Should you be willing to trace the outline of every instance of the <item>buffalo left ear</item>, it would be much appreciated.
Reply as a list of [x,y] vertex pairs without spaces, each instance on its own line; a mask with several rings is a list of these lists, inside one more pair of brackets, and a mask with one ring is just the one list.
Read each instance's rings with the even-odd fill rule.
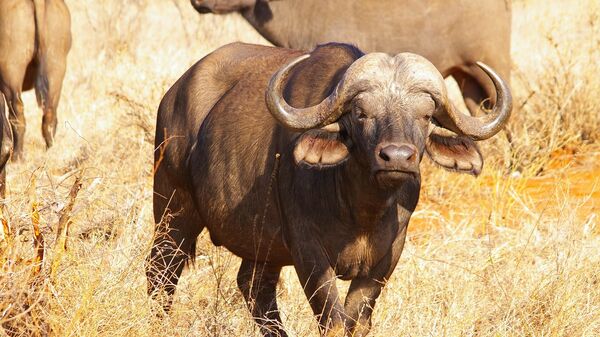
[[480,174],[483,166],[483,157],[478,147],[473,140],[468,137],[459,135],[453,136],[443,136],[435,134],[431,134],[426,141],[426,151],[432,161],[441,166],[449,170],[458,172],[471,174],[476,176]]
[[315,166],[320,168],[331,167],[339,164],[345,161],[349,156],[349,152],[348,145],[344,142],[340,133],[336,132],[330,132],[320,129],[312,129],[300,135],[296,143],[293,153],[296,164],[302,163],[311,166]]

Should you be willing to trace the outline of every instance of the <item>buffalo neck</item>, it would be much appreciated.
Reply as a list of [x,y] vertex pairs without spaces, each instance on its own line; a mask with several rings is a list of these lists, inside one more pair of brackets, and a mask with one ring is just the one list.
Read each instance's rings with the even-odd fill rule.
[[380,226],[391,212],[396,213],[397,207],[401,207],[412,213],[418,200],[420,185],[420,178],[403,182],[395,188],[382,188],[374,179],[368,167],[362,165],[352,156],[347,162],[336,170],[335,177],[335,189],[337,201],[343,211],[339,214],[343,217],[343,221],[358,231],[370,231]]

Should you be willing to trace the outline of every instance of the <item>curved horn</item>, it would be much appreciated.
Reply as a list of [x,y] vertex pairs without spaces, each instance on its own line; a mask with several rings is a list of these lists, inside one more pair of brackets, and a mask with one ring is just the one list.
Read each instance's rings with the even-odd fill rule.
[[512,98],[510,90],[505,81],[489,66],[481,62],[476,62],[477,66],[481,68],[490,78],[495,86],[496,96],[496,102],[490,114],[480,117],[475,117],[466,115],[459,112],[451,103],[447,97],[445,97],[444,107],[445,111],[461,133],[471,137],[475,140],[482,140],[487,139],[498,133],[504,126],[510,116],[512,109]]
[[288,128],[299,131],[325,126],[337,120],[343,112],[339,105],[338,98],[338,93],[343,79],[339,82],[334,91],[320,103],[314,106],[305,108],[295,108],[289,105],[283,97],[283,91],[291,70],[294,66],[311,55],[307,54],[299,57],[293,60],[284,66],[271,77],[266,93],[266,101],[269,112],[283,125]]

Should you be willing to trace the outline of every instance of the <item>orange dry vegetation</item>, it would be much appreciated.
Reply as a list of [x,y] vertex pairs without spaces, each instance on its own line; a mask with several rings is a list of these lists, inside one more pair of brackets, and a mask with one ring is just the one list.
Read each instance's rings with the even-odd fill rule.
[[[544,175],[524,176],[520,174],[505,175],[501,177],[484,175],[480,180],[476,192],[463,196],[462,201],[467,201],[469,206],[486,201],[482,199],[486,192],[494,188],[510,189],[507,201],[511,203],[523,203],[527,211],[542,214],[549,217],[559,217],[564,207],[570,207],[575,210],[577,219],[584,223],[597,221],[596,216],[600,209],[600,148],[596,147],[584,146],[580,148],[562,148],[552,152],[544,171]],[[435,210],[443,217],[433,220],[417,216],[412,219],[410,226],[415,232],[440,225],[443,219],[453,216],[465,216],[456,212],[456,205],[451,204],[436,205]],[[519,226],[523,220],[513,216],[504,224],[514,227]],[[479,222],[485,223],[485,217],[490,216],[483,211],[488,207],[484,207],[475,216]],[[421,205],[436,202],[425,195],[420,201]],[[563,207],[554,207],[554,202],[564,202]],[[600,234],[600,228],[594,227],[593,233]]]
[[[147,298],[144,265],[152,237],[152,185],[155,113],[164,91],[193,63],[222,44],[238,40],[257,43],[267,43],[238,16],[200,16],[191,9],[187,0],[67,1],[73,20],[73,43],[58,116],[59,125],[55,147],[46,152],[39,130],[41,118],[32,92],[24,95],[28,129],[26,137],[27,162],[8,165],[8,196],[0,245],[0,336],[259,336],[236,285],[235,277],[240,260],[223,249],[212,246],[205,232],[199,237],[197,262],[181,278],[171,315],[160,321],[156,317],[157,304]],[[510,145],[503,134],[480,144],[487,162],[479,178],[442,171],[424,159],[422,198],[409,227],[408,239],[400,262],[375,307],[372,336],[600,336],[600,226],[598,221],[600,161],[600,6],[596,0],[568,1],[514,0],[512,86],[516,107],[509,128],[513,137]],[[291,336],[315,336],[318,328],[292,267],[284,268],[277,292],[283,319]],[[42,264],[33,263],[44,252]],[[40,231],[35,237],[34,223]]]

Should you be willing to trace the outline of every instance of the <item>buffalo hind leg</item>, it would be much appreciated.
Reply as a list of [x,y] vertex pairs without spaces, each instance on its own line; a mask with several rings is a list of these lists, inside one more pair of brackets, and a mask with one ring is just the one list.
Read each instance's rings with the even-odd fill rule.
[[160,302],[165,312],[169,313],[172,303],[172,298],[182,271],[187,261],[195,255],[196,238],[204,227],[198,223],[198,217],[192,202],[188,199],[188,194],[182,191],[176,191],[166,197],[155,191],[154,202],[155,223],[156,223],[153,245],[146,266],[146,272],[148,283],[148,292],[152,297]]
[[43,109],[42,126],[42,134],[44,138],[47,148],[52,147],[54,142],[54,137],[56,133],[57,124],[57,120],[56,109],[52,107],[46,107]]
[[[0,198],[4,199],[6,191],[6,165],[11,156],[13,144],[12,136],[12,132],[7,118],[5,114],[5,106],[4,95],[0,91],[0,143]],[[4,200],[2,200],[2,206],[4,206]]]
[[9,120],[12,131],[14,151],[12,157],[13,160],[18,162],[23,160],[24,152],[24,138],[26,127],[26,122],[24,112],[24,106],[22,100],[20,91],[9,89],[5,94],[7,103],[9,108]]
[[46,143],[47,148],[52,147],[57,127],[57,112],[65,71],[65,67],[64,62],[47,63],[45,74],[38,74],[35,82],[37,101],[43,111],[42,126],[42,133]]
[[237,284],[242,293],[252,315],[254,319],[260,327],[261,331],[264,336],[275,337],[283,337],[288,336],[283,329],[281,320],[277,305],[276,296],[276,288],[280,273],[282,267],[274,266],[243,259],[237,277]]

